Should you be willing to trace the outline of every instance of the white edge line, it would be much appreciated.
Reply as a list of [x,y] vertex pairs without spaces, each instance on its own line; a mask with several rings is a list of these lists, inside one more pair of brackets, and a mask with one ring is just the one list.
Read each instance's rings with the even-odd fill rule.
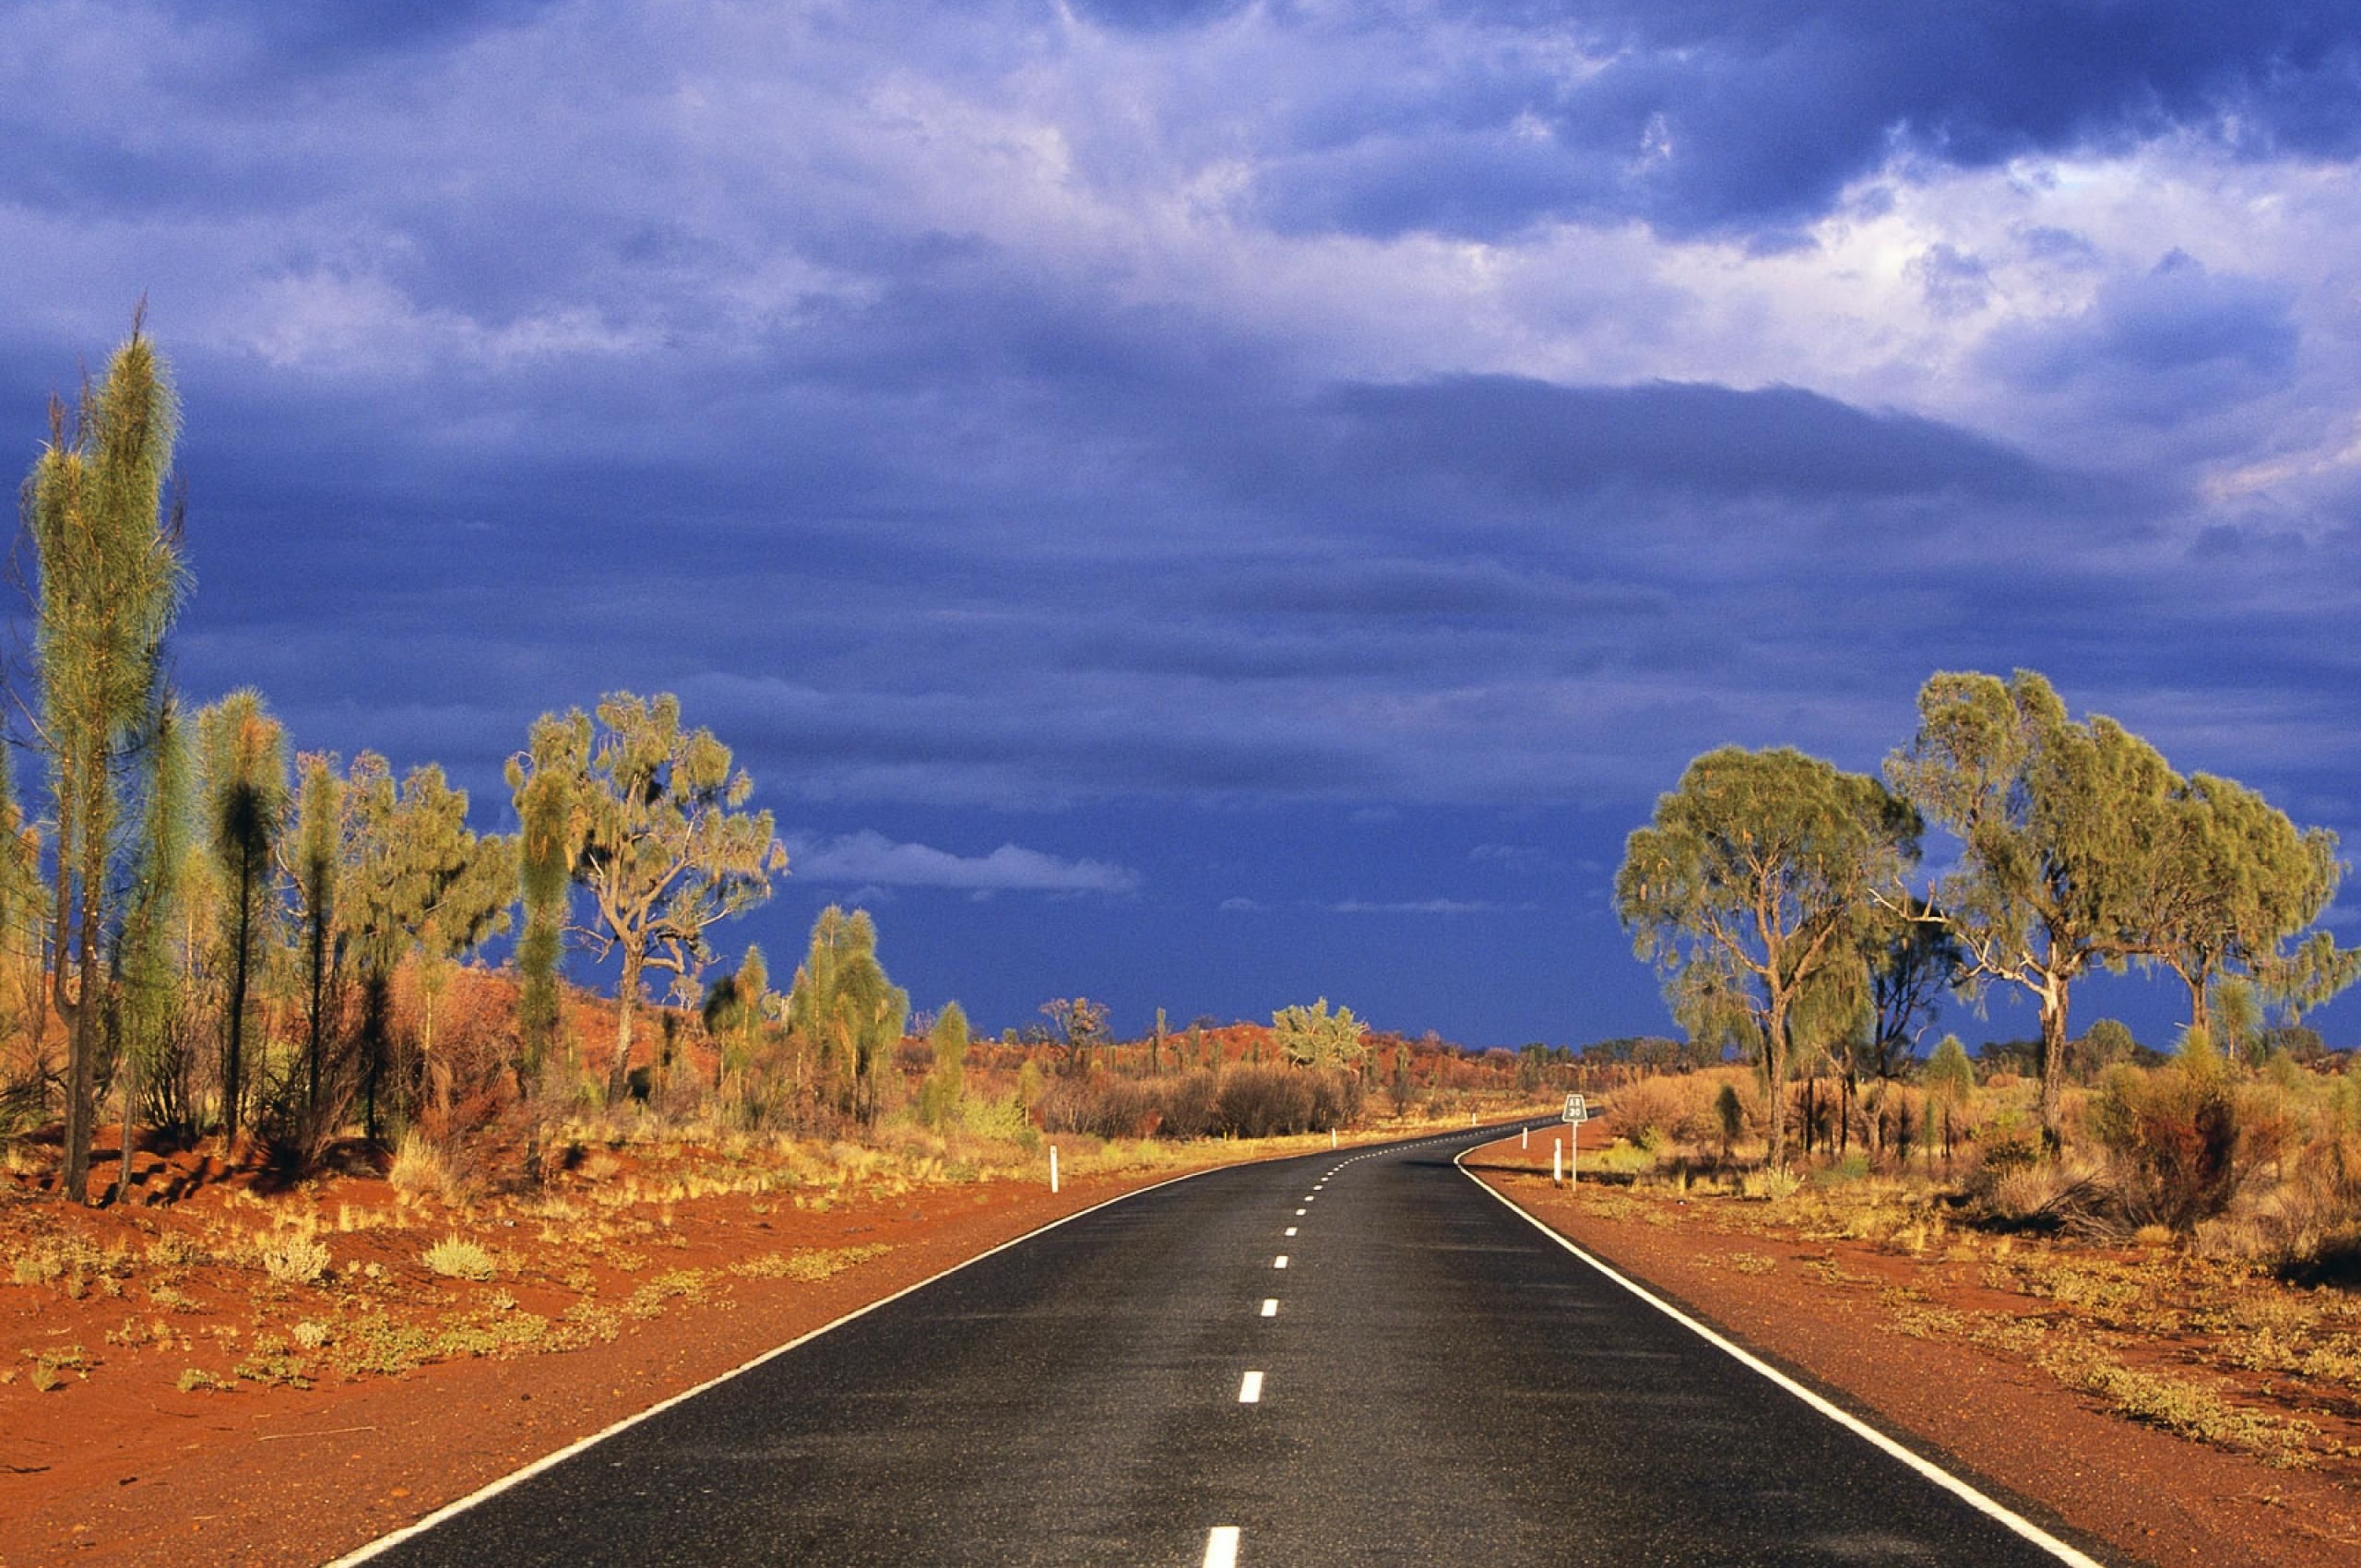
[[579,1439],[433,1511],[409,1525],[369,1542],[325,1564],[323,1568],[347,1568],[371,1559],[627,1430],[840,1327],[976,1264],[1103,1208],[1190,1179],[1257,1162],[1209,1166],[1124,1193],[1043,1224],[847,1313],[756,1356],[740,1365]]
[[1865,1422],[1657,1296],[1563,1236],[1520,1205],[1468,1170],[1462,1162],[1477,1145],[1454,1157],[1453,1163],[1468,1179],[1588,1266],[1826,1417],[2073,1568],[2106,1568],[2096,1560],[2056,1538],[1970,1484]]

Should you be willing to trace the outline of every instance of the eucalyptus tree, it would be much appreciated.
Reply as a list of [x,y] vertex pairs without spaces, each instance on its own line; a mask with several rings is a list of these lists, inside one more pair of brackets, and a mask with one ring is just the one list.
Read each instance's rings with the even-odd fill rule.
[[819,1090],[837,1110],[866,1124],[873,1122],[881,1106],[880,1078],[894,1046],[901,1038],[908,1016],[908,993],[892,984],[876,957],[876,929],[868,912],[830,905],[815,919],[806,956],[794,978],[787,1004],[788,1028],[797,1040],[813,1052]]
[[240,1131],[246,1084],[244,1050],[250,987],[276,915],[273,857],[290,795],[285,731],[253,688],[241,688],[197,713],[196,724],[202,826],[218,880],[226,987],[220,1056],[221,1115],[225,1140],[234,1142]]
[[22,489],[22,517],[34,558],[34,637],[39,673],[36,740],[49,759],[53,814],[50,1002],[69,1029],[61,1195],[77,1202],[86,1198],[97,1070],[108,1008],[101,947],[121,916],[117,896],[125,860],[118,781],[162,700],[161,647],[186,588],[178,505],[166,510],[163,493],[178,428],[178,410],[166,366],[136,316],[131,335],[71,410],[53,399],[50,437]]
[[2160,864],[2173,850],[2170,800],[2177,781],[2156,749],[2104,716],[2076,722],[2043,676],[2022,669],[2006,680],[1977,672],[1938,672],[1921,689],[1915,738],[1887,760],[1888,778],[1923,814],[1964,841],[1961,864],[1934,889],[1932,919],[1943,922],[1964,954],[1961,979],[1971,989],[1996,981],[2023,988],[2036,1000],[2040,1016],[2040,1118],[2047,1146],[2058,1148],[2071,986],[2094,967],[2118,968],[2147,945]]
[[1615,885],[1616,909],[1640,956],[1656,963],[1678,1012],[1711,1016],[1724,1030],[1741,1027],[1760,1048],[1772,1095],[1771,1157],[1779,1165],[1786,1160],[1786,1093],[1798,1008],[1847,972],[1858,975],[1863,931],[1873,919],[1872,892],[1898,883],[1918,856],[1918,814],[1875,778],[1847,772],[1787,747],[1753,752],[1732,746],[1705,754],[1691,761],[1675,790],[1659,797],[1651,824],[1631,834]]
[[594,720],[576,709],[561,721],[546,717],[533,728],[530,751],[511,766],[512,787],[523,792],[547,774],[560,778],[566,801],[571,876],[589,896],[590,918],[567,927],[600,959],[619,958],[617,1039],[607,1087],[610,1104],[627,1093],[635,1025],[646,973],[653,968],[686,980],[708,959],[707,929],[769,897],[771,873],[786,871],[787,858],[768,813],[748,812],[753,782],[707,729],[683,730],[677,697],[668,694],[647,699],[618,692],[601,700]]
[[2241,969],[2268,993],[2303,1008],[2325,1000],[2353,978],[2353,961],[2322,932],[2293,948],[2333,901],[2342,876],[2335,833],[2323,828],[2301,829],[2260,794],[2234,781],[2201,773],[2192,775],[2170,802],[2170,852],[2159,858],[2144,956],[2169,968],[2189,989],[2191,1026],[2210,1029],[2212,991],[2219,978]]

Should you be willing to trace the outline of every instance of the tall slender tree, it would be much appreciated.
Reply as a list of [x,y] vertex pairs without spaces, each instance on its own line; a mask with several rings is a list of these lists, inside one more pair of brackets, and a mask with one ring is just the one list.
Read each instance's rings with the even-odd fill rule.
[[149,745],[145,824],[140,837],[139,859],[119,949],[120,1039],[117,1054],[123,1108],[120,1191],[127,1191],[141,1102],[162,1063],[179,1021],[184,984],[174,953],[189,853],[190,763],[185,727],[177,700],[167,699],[158,709],[156,730]]
[[334,756],[307,753],[299,759],[300,775],[291,879],[294,886],[301,932],[300,966],[303,989],[305,1037],[305,1107],[315,1114],[320,1108],[323,1059],[328,1051],[339,989],[343,942],[338,924],[338,885],[343,862],[343,787]]
[[40,665],[39,742],[49,756],[53,806],[51,1001],[69,1029],[61,1195],[75,1202],[87,1198],[96,1075],[107,1005],[101,948],[116,920],[114,872],[121,861],[118,775],[139,738],[153,731],[152,717],[161,695],[161,646],[186,588],[178,507],[163,507],[179,414],[165,364],[144,332],[144,306],[128,339],[71,412],[53,399],[50,437],[24,487],[21,508],[36,562],[35,643]]
[[866,1125],[874,1120],[881,1104],[879,1079],[889,1052],[901,1036],[908,1016],[908,993],[892,984],[876,957],[876,932],[867,910],[846,911],[831,904],[815,920],[807,954],[790,989],[787,1008],[789,1029],[814,1053],[816,1075],[823,1093],[837,1110]]
[[575,749],[585,737],[575,724],[546,715],[533,726],[528,752],[509,762],[506,777],[518,819],[517,858],[523,920],[516,957],[518,979],[518,1054],[515,1068],[521,1092],[529,1092],[562,1029],[560,972],[578,837],[571,783],[586,770],[588,758]]
[[240,1132],[246,1083],[244,1051],[250,986],[276,911],[272,862],[290,796],[285,731],[253,688],[241,688],[199,712],[196,722],[203,792],[203,823],[219,877],[222,913],[223,968],[227,981],[221,1044],[221,1120],[225,1139],[234,1144]]

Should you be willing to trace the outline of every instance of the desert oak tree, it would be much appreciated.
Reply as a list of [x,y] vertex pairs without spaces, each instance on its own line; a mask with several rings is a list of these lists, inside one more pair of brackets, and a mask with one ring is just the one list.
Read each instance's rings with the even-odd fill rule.
[[1771,1093],[1771,1149],[1774,1164],[1786,1159],[1786,1096],[1798,1004],[1842,966],[1861,964],[1860,933],[1876,888],[1896,884],[1917,855],[1918,815],[1873,778],[1846,772],[1795,750],[1724,747],[1693,759],[1674,791],[1659,797],[1652,822],[1631,835],[1615,885],[1616,909],[1641,957],[1655,962],[1679,1011],[1692,994],[1743,1012],[1758,1038]]

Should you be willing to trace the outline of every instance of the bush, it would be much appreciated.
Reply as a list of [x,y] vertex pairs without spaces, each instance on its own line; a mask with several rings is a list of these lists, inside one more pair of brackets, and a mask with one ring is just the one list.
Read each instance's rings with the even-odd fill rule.
[[1239,1137],[1269,1137],[1311,1131],[1314,1105],[1310,1074],[1275,1068],[1240,1066],[1222,1075],[1216,1099],[1217,1130]]
[[1219,1123],[1217,1075],[1209,1071],[1195,1071],[1158,1081],[1157,1087],[1162,1113],[1160,1133],[1167,1137],[1186,1139],[1213,1136]]
[[1088,1078],[1061,1077],[1046,1090],[1038,1107],[1044,1132],[1082,1134],[1108,1139],[1144,1137],[1155,1132],[1160,1118],[1155,1096],[1143,1085],[1128,1079],[1103,1076]]
[[2193,1233],[2199,1222],[2225,1212],[2235,1195],[2248,1162],[2241,1157],[2237,1097],[2216,1073],[2174,1065],[2152,1071],[2120,1065],[2110,1069],[2090,1111],[2091,1131],[2113,1158],[2116,1187],[2126,1217],[2132,1224],[2161,1224],[2184,1236]]
[[421,1256],[421,1261],[436,1275],[484,1282],[493,1277],[494,1266],[491,1254],[480,1244],[453,1233],[430,1247]]
[[265,1237],[256,1247],[265,1270],[273,1280],[289,1284],[310,1284],[317,1281],[327,1270],[331,1260],[327,1247],[309,1234],[290,1231]]

